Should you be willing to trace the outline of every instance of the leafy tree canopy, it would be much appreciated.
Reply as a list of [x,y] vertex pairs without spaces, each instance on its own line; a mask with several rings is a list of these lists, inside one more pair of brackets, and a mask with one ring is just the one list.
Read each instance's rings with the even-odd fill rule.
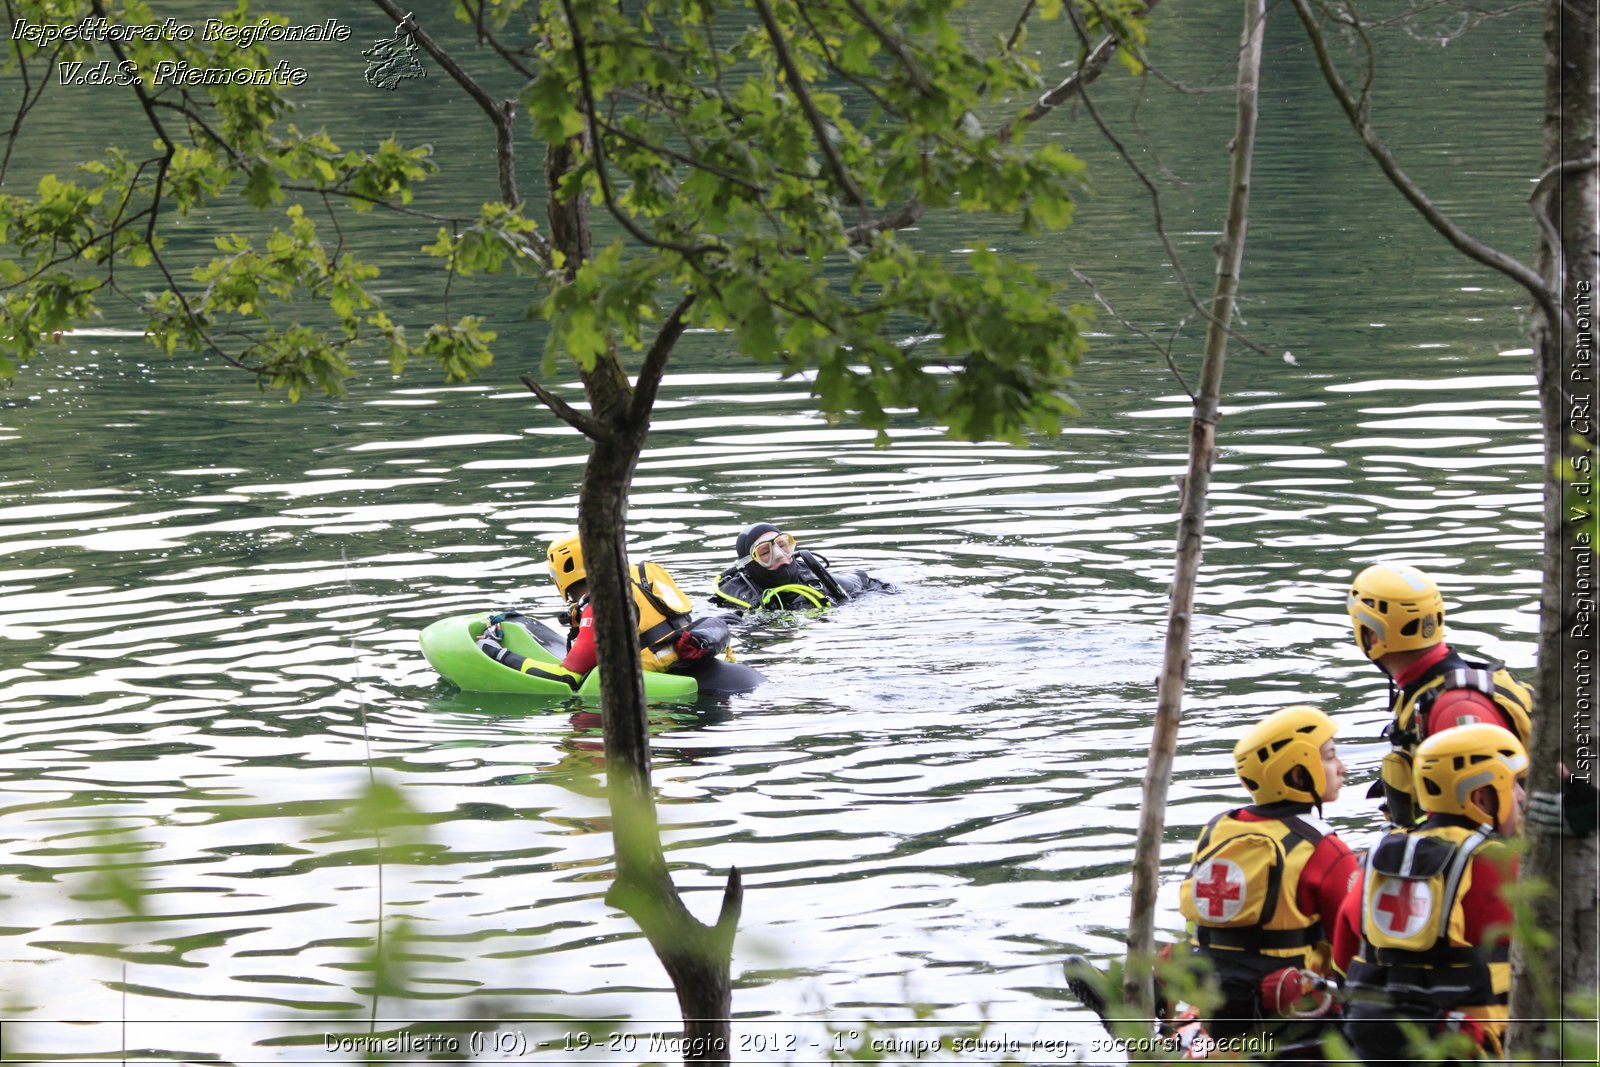
[[[956,0],[641,0],[458,0],[453,13],[477,38],[472,50],[461,27],[415,27],[415,42],[463,89],[463,114],[498,131],[500,194],[469,219],[439,217],[437,239],[419,250],[440,261],[440,301],[408,323],[373,291],[380,271],[339,233],[339,213],[379,208],[427,216],[424,181],[450,182],[428,147],[389,139],[370,151],[342,148],[338,129],[301,129],[292,85],[171,83],[156,74],[163,61],[199,69],[264,70],[296,46],[220,40],[14,36],[1,74],[20,100],[2,166],[25,157],[30,117],[44,92],[84,91],[55,85],[61,63],[108,61],[139,73],[117,92],[133,95],[143,122],[73,173],[44,175],[31,192],[0,191],[0,373],[9,376],[47,337],[101,315],[113,300],[133,305],[158,349],[209,351],[292,396],[342,389],[360,346],[376,346],[396,370],[422,356],[459,381],[480,373],[493,361],[495,334],[479,316],[452,314],[448,287],[457,276],[514,275],[549,328],[546,373],[563,352],[583,367],[650,348],[666,308],[681,307],[684,326],[722,331],[746,357],[811,375],[822,410],[883,430],[893,409],[916,408],[965,437],[1018,440],[1026,430],[1052,431],[1073,408],[1064,385],[1081,348],[1084,316],[1025,265],[988,246],[957,255],[919,247],[905,227],[930,209],[992,216],[977,232],[1042,232],[1064,228],[1085,185],[1083,163],[1056,145],[1027,146],[1024,110],[1044,89],[1039,62],[1020,46],[1032,21],[1070,16],[1082,34],[1111,33],[1130,67],[1142,33],[1139,0],[1027,4],[1010,35],[977,41]],[[518,186],[516,159],[554,152],[569,160],[536,202],[592,203],[594,240],[577,262]],[[159,24],[163,19],[142,0],[12,0],[12,17],[38,26]],[[259,210],[259,227],[217,234],[203,256],[171,245],[173,221],[241,200]],[[241,28],[289,22],[241,0],[222,21]],[[468,67],[521,88],[500,99]],[[405,11],[374,0],[397,23]]]

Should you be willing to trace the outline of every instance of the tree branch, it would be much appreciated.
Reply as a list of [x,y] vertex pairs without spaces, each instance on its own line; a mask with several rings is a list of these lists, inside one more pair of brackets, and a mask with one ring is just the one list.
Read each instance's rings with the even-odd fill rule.
[[399,26],[408,26],[412,37],[478,105],[492,123],[496,131],[496,153],[501,199],[511,207],[521,203],[515,176],[514,157],[516,100],[512,99],[496,102],[484,88],[440,45],[392,0],[371,0]]
[[1166,230],[1160,192],[1152,180],[1147,176],[1129,151],[1100,115],[1086,91],[1080,87],[1078,92],[1092,121],[1144,187],[1151,201],[1156,234],[1167,253],[1168,259],[1189,302],[1210,319],[1182,266],[1181,259]]
[[[1504,275],[1525,289],[1554,323],[1562,320],[1562,310],[1557,296],[1532,268],[1470,236],[1433,203],[1417,184],[1401,169],[1386,144],[1369,121],[1366,102],[1353,96],[1336,69],[1327,47],[1327,42],[1307,0],[1291,0],[1314,51],[1325,81],[1361,142],[1397,191],[1412,205],[1428,224],[1450,244],[1472,260]],[[1354,12],[1348,12],[1348,17],[1355,20]]]
[[658,331],[637,374],[631,405],[631,417],[636,424],[648,424],[670,354],[687,326],[687,314],[697,297],[691,293],[682,298]]
[[596,128],[638,148],[674,161],[689,169],[704,171],[740,188],[757,197],[763,190],[758,186],[726,168],[716,166],[701,158],[677,151],[667,146],[653,143],[622,128],[596,118],[594,122]]
[[[1036,122],[1060,107],[1083,90],[1099,76],[1123,42],[1114,34],[1107,34],[1098,44],[1093,46],[1075,71],[1056,87],[1041,96],[1028,113],[1006,125],[1005,134],[1011,134],[1017,126]],[[1144,13],[1149,14],[1163,0],[1145,0]],[[1079,34],[1083,35],[1083,27],[1078,20],[1077,8],[1073,9],[1072,23]]]
[[[1076,90],[1091,120],[1146,189],[1150,199],[1154,216],[1153,223],[1156,234],[1167,254],[1168,260],[1189,303],[1207,322],[1227,331],[1229,337],[1259,354],[1270,355],[1265,348],[1243,336],[1234,329],[1231,321],[1219,322],[1214,314],[1200,299],[1182,266],[1181,259],[1167,232],[1160,193],[1155,184],[1138,164],[1131,153],[1102,117],[1087,92],[1087,84],[1082,84]],[[1070,8],[1075,26],[1087,46],[1087,33],[1075,8]]]
[[1122,315],[1107,299],[1092,280],[1076,268],[1069,268],[1070,272],[1089,289],[1095,300],[1125,328],[1143,338],[1162,355],[1169,369],[1185,393],[1193,403],[1197,397],[1173,359],[1172,348],[1178,335],[1188,320],[1183,318],[1174,329],[1172,338],[1164,345],[1148,332]]
[[907,52],[900,40],[886,31],[857,0],[845,0],[846,4],[862,24],[867,27],[885,48],[895,57],[906,72],[907,76],[918,93],[925,96],[933,96],[933,89],[913,59]]
[[1002,49],[1002,54],[1008,54],[1014,50],[1022,37],[1027,20],[1032,14],[1035,8],[1035,0],[1026,0],[1013,25],[1012,29],[1008,35]]
[[[716,245],[692,246],[664,240],[646,233],[617,205],[607,169],[604,146],[600,136],[598,110],[589,72],[585,38],[569,0],[560,0],[573,42],[573,53],[579,76],[584,105],[583,111],[588,128],[602,200],[609,214],[636,240],[646,247],[674,252],[691,261],[720,249]],[[553,197],[556,191],[549,191]]]
[[[18,38],[13,38],[13,46],[23,86],[19,105],[6,139],[5,151],[0,160],[0,185],[3,185],[16,144],[20,137],[27,115],[38,102],[49,83],[49,72],[53,69],[64,46],[60,44],[45,62],[44,75],[39,81],[37,89],[32,88],[28,63],[22,52],[23,42]],[[12,0],[5,0],[8,21],[14,26],[17,21]]]
[[730,951],[742,909],[742,877],[738,867],[730,868],[717,920],[714,927],[714,933],[719,950],[725,953]]
[[1041,96],[1031,109],[1008,124],[1003,135],[1008,136],[1019,126],[1031,124],[1038,121],[1081,92],[1082,88],[1101,73],[1109,60],[1119,46],[1119,41],[1113,36],[1107,36],[1091,49],[1085,59],[1071,75]]
[[796,6],[796,14],[806,25],[812,39],[821,52],[827,65],[837,76],[858,88],[865,96],[882,108],[885,114],[900,114],[899,110],[868,81],[851,72],[843,70],[836,59],[833,50],[828,43],[826,34],[817,26],[806,6],[802,4]]
[[537,72],[525,65],[517,55],[505,47],[493,33],[489,31],[485,23],[484,16],[487,5],[486,0],[480,0],[475,8],[470,0],[462,0],[463,6],[474,21],[474,28],[480,43],[487,43],[508,65],[531,81],[537,76]]
[[[176,146],[156,113],[154,103],[142,80],[134,80],[132,87],[148,122],[164,147],[164,153],[158,159],[150,206],[129,220],[148,213],[145,241],[154,262],[181,308],[186,320],[207,347],[226,361],[237,364],[237,360],[216,343],[202,324],[200,316],[190,303],[166,262],[155,239],[154,231],[159,219],[163,190],[170,163],[176,154]],[[120,42],[108,38],[109,47],[120,62],[127,63],[127,56]],[[103,0],[93,0],[93,9],[98,17],[109,20]]]
[[852,204],[864,213],[867,207],[865,198],[855,184],[827,131],[827,125],[812,101],[806,83],[785,41],[781,30],[767,0],[753,0],[770,43],[782,66],[788,81],[811,127],[819,148],[843,191]]
[[185,91],[182,95],[183,104],[155,98],[151,100],[152,106],[174,111],[184,116],[189,122],[198,127],[211,141],[228,154],[235,164],[242,167],[247,161],[222,135],[214,130],[206,120],[189,105],[190,95]]
[[1539,176],[1529,197],[1529,207],[1549,246],[1553,250],[1552,263],[1556,277],[1549,283],[1552,288],[1557,288],[1564,273],[1560,253],[1564,246],[1556,220],[1552,218],[1553,211],[1549,202],[1553,179],[1584,170],[1595,169],[1600,163],[1600,157],[1591,156],[1585,159],[1564,161],[1548,168]]
[[527,388],[561,420],[590,439],[597,439],[602,433],[598,423],[587,414],[573,407],[563,399],[546,388],[530,376],[524,375],[520,379]]
[[925,205],[919,200],[914,199],[901,207],[878,218],[853,226],[845,231],[846,239],[853,245],[868,244],[877,233],[898,230],[915,224],[925,212]]

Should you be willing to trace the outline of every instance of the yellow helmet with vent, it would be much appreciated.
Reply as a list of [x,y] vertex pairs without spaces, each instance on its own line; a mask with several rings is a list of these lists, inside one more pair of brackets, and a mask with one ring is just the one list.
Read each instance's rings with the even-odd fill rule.
[[1413,567],[1390,564],[1377,564],[1364,570],[1352,580],[1347,599],[1347,610],[1353,624],[1356,641],[1368,658],[1375,661],[1392,652],[1429,648],[1443,641],[1444,611],[1443,600],[1436,583]]
[[[1320,748],[1337,733],[1337,726],[1330,717],[1318,709],[1306,704],[1285,708],[1266,717],[1239,740],[1234,749],[1236,772],[1257,805],[1282,801],[1320,803],[1327,784]],[[1303,767],[1309,776],[1310,788],[1290,783],[1289,778],[1295,767]]]
[[[1500,826],[1511,818],[1516,780],[1526,773],[1529,763],[1526,750],[1514,734],[1500,726],[1486,723],[1473,723],[1445,729],[1426,738],[1415,751],[1414,769],[1419,805],[1425,812],[1463,815],[1484,826]],[[1474,792],[1485,785],[1495,789],[1495,811],[1487,811],[1473,799]]]
[[551,573],[560,594],[569,601],[576,598],[569,591],[574,584],[587,578],[579,534],[576,530],[551,541],[548,550],[548,562]]

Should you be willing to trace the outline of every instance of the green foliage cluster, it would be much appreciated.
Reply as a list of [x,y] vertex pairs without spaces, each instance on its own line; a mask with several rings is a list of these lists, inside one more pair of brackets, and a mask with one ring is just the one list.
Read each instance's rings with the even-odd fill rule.
[[[136,63],[140,78],[125,88],[143,121],[74,175],[45,175],[31,194],[0,193],[0,375],[9,376],[48,338],[101,315],[113,296],[135,305],[158,349],[208,351],[296,398],[311,390],[339,392],[360,346],[376,346],[394,370],[423,357],[457,381],[479,374],[493,361],[495,334],[480,318],[451,314],[450,283],[471,274],[512,274],[527,289],[529,313],[550,323],[547,363],[565,354],[584,366],[651,347],[667,307],[688,307],[688,326],[724,332],[742,355],[812,377],[823,411],[883,431],[895,410],[919,409],[963,437],[1017,440],[1029,430],[1052,432],[1074,408],[1064,386],[1081,351],[1086,309],[1066,305],[1052,285],[992,245],[998,216],[1026,235],[1065,228],[1086,186],[1082,162],[1057,146],[1029,147],[1017,117],[1043,86],[1038,58],[1020,47],[1029,20],[1072,16],[1082,28],[1116,33],[1131,69],[1144,32],[1139,0],[1030,6],[1009,38],[973,42],[958,0],[786,0],[617,3],[583,0],[457,0],[454,14],[478,36],[471,63],[503,62],[523,83],[514,100],[494,102],[463,72],[463,114],[497,127],[522,159],[552,148],[575,158],[551,195],[595,204],[594,254],[570,264],[520,191],[507,185],[471,219],[424,213],[415,202],[418,184],[440,174],[427,146],[387,141],[369,152],[341,148],[341,131],[304,130],[293,122],[294,90],[272,85],[158,85],[150,72],[161,59],[208,67],[270,66],[267,46],[176,40],[12,42],[0,76],[25,90],[7,161],[30,132],[24,119],[61,61]],[[337,213],[380,206],[440,220],[437,240],[419,250],[440,261],[439,298],[396,313],[372,288],[379,270],[345,247]],[[259,224],[215,237],[215,256],[202,263],[169,247],[172,224],[213,204],[255,207]],[[102,14],[115,24],[158,21],[143,0],[17,0],[14,18],[66,24]],[[918,246],[912,224],[925,211],[974,213],[972,250],[943,252]],[[287,21],[241,0],[223,22]],[[453,173],[439,195],[458,195]]]
[[[381,203],[408,204],[414,184],[434,171],[427,147],[405,148],[390,139],[371,152],[343,151],[325,131],[304,131],[284,120],[294,109],[287,91],[272,85],[155,86],[153,72],[162,60],[229,69],[259,68],[271,61],[265,44],[247,49],[193,39],[33,42],[14,39],[0,75],[38,93],[47,91],[61,63],[107,60],[137,65],[141,81],[123,89],[135,97],[145,124],[68,177],[44,174],[31,195],[0,193],[0,375],[10,376],[46,339],[100,316],[108,299],[121,297],[143,314],[151,342],[168,355],[183,348],[214,353],[297,399],[309,389],[337,393],[350,373],[349,352],[358,341],[378,340],[400,364],[407,352],[405,335],[366,287],[379,272],[343,247],[342,238],[328,243],[306,210],[334,196],[359,212]],[[174,222],[239,199],[265,213],[258,231],[215,235],[216,259],[189,263],[169,250]],[[135,1],[113,7],[61,2],[16,5],[16,17],[38,24],[78,24],[104,10],[109,24],[141,26],[160,22],[146,4]],[[221,19],[227,25],[287,22],[241,2]],[[33,97],[24,101],[6,158],[15,157]],[[276,219],[264,212],[292,198]]]
[[[1051,430],[1073,409],[1060,386],[1081,349],[1082,309],[1068,309],[1036,274],[988,248],[955,258],[929,251],[879,219],[905,205],[1013,216],[1025,233],[1057,229],[1070,222],[1075,195],[1084,189],[1082,163],[1057,147],[1029,150],[1012,127],[979,119],[999,101],[1038,93],[1039,70],[1014,49],[972,49],[957,29],[954,4],[941,0],[914,3],[757,4],[755,16],[713,4],[648,3],[637,11],[593,0],[567,0],[541,40],[536,76],[522,96],[544,141],[587,137],[585,164],[568,175],[558,197],[586,196],[607,208],[621,233],[541,305],[553,326],[547,355],[565,352],[586,363],[615,343],[640,348],[649,343],[654,310],[678,292],[694,294],[693,325],[731,332],[741,354],[794,371],[815,371],[815,389],[825,412],[853,412],[865,425],[882,430],[894,408],[917,408],[947,423],[959,436],[1015,438],[1023,427]],[[533,5],[505,4],[502,20]]]

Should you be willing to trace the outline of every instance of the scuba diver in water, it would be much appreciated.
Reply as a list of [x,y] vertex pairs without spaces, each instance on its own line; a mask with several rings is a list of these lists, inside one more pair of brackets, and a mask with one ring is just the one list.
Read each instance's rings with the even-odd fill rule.
[[[728,651],[731,637],[726,617],[691,617],[691,604],[664,568],[653,562],[629,565],[629,577],[638,620],[638,648],[643,670],[693,675],[703,690],[734,692],[749,690],[764,679],[754,668],[731,662]],[[551,575],[566,604],[569,627],[564,658],[559,665],[541,663],[504,648],[498,626],[508,619],[522,624],[549,648],[551,632],[536,621],[510,613],[493,618],[478,642],[481,651],[512,669],[562,679],[576,689],[599,662],[593,623],[595,607],[589,593],[579,534],[575,531],[551,542],[547,554]]]
[[720,576],[713,600],[742,612],[756,609],[779,610],[822,610],[869,592],[894,592],[894,587],[859,570],[833,573],[821,555],[797,547],[795,537],[764,521],[748,527],[736,540],[737,563]]

